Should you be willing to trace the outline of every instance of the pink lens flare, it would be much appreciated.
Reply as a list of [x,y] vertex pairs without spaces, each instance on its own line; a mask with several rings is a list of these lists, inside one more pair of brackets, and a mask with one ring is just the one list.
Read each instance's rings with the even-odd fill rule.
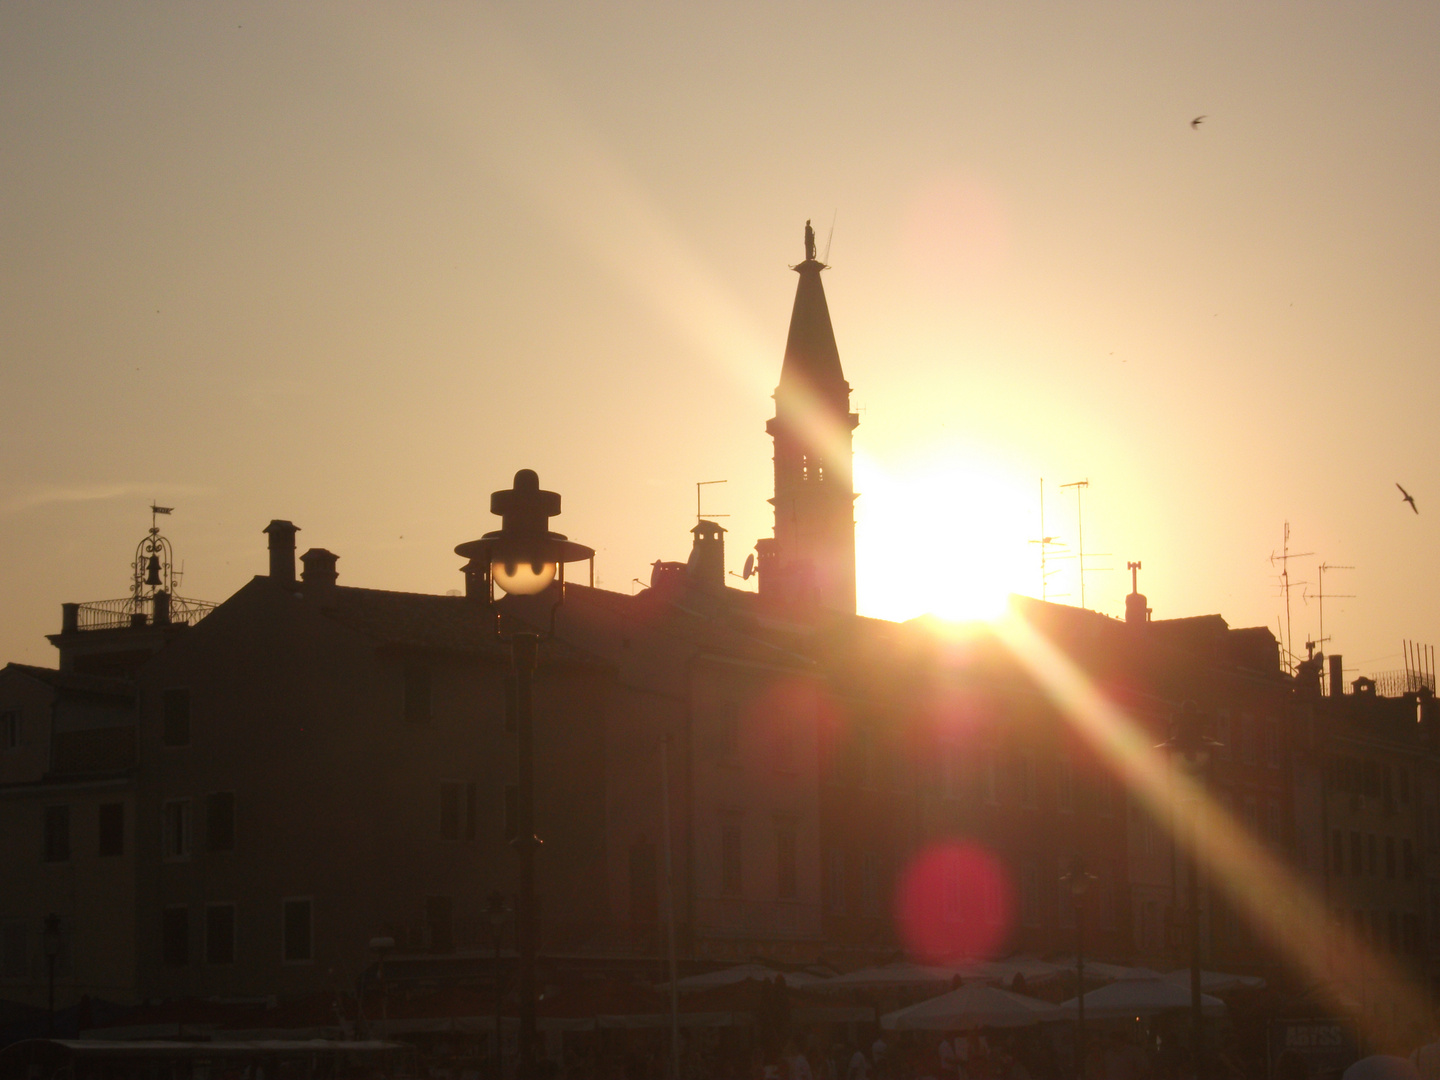
[[1014,923],[1014,894],[1009,875],[1000,860],[976,843],[962,840],[935,845],[920,853],[900,877],[895,898],[895,918],[907,950],[916,962],[938,964],[990,958],[999,954]]

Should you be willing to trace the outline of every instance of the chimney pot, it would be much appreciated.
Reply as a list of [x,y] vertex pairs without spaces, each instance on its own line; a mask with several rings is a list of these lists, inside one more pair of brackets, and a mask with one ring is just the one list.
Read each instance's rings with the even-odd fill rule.
[[78,632],[78,617],[79,603],[62,603],[62,633],[67,634]]
[[338,578],[337,563],[339,556],[325,549],[312,548],[306,551],[300,558],[303,565],[302,577],[307,593],[330,588],[336,584]]
[[269,575],[271,579],[285,586],[293,586],[296,582],[295,559],[295,534],[300,530],[291,521],[275,519],[262,531],[269,535]]

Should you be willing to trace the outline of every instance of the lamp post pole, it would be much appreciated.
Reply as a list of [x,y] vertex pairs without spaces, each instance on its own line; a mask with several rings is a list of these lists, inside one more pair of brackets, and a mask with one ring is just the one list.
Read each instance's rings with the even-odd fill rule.
[[532,690],[539,638],[534,632],[516,632],[511,639],[511,659],[516,681],[516,724],[518,759],[516,835],[512,842],[519,856],[520,888],[517,915],[517,931],[519,960],[518,987],[520,1001],[519,1062],[521,1080],[533,1080],[535,1069],[537,920],[535,882],[535,852],[541,842],[535,834],[534,813],[534,763]]
[[385,975],[385,960],[388,953],[396,947],[394,937],[381,936],[370,939],[369,949],[377,955],[377,974],[381,992],[381,1038],[387,1041],[389,1036],[388,1023],[388,986]]
[[1195,1080],[1201,1080],[1203,1061],[1203,1021],[1201,992],[1201,949],[1200,936],[1201,924],[1199,906],[1199,877],[1200,859],[1195,844],[1198,839],[1199,817],[1199,805],[1198,800],[1193,803],[1191,810],[1192,837],[1189,880],[1188,884],[1189,930],[1191,941],[1191,1008],[1193,1070]]
[[56,1034],[55,1015],[55,982],[56,966],[60,945],[60,920],[58,915],[50,914],[45,918],[43,933],[43,948],[47,963],[48,985],[48,1032],[52,1037]]
[[503,989],[500,970],[501,941],[503,924],[507,911],[503,894],[494,891],[487,899],[486,911],[491,927],[494,952],[495,1008],[494,1080],[501,1080],[503,1073],[502,1041],[501,1037],[503,1017]]
[[1076,1075],[1079,1080],[1085,1080],[1086,1070],[1086,1033],[1084,967],[1084,897],[1095,877],[1087,871],[1084,856],[1078,853],[1073,857],[1071,869],[1061,878],[1069,887],[1074,905],[1076,923],[1077,979]]

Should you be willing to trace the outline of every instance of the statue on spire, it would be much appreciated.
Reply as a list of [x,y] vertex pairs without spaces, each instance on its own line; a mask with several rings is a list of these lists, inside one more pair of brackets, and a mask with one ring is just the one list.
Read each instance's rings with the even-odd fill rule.
[[807,261],[812,261],[816,258],[815,235],[809,219],[807,219],[804,234],[805,252]]

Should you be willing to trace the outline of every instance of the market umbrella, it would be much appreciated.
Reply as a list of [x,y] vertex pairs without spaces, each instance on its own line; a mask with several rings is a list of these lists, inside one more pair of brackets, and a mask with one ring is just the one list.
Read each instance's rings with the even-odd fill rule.
[[983,984],[968,984],[940,996],[885,1015],[880,1022],[886,1030],[931,1030],[946,1031],[977,1027],[1022,1027],[1065,1018],[1060,1009],[1052,1004]]
[[[1191,1004],[1190,989],[1164,978],[1120,980],[1084,995],[1086,1018],[1103,1019],[1150,1015],[1167,1011],[1188,1009]],[[1207,1016],[1219,1016],[1225,1013],[1226,1007],[1220,999],[1202,993],[1201,1000],[1202,1013]],[[1066,1017],[1074,1017],[1078,1011],[1078,997],[1062,1003],[1060,1007]]]
[[1342,1073],[1342,1080],[1420,1080],[1420,1073],[1414,1064],[1405,1058],[1388,1055],[1371,1055],[1354,1062]]
[[[1202,992],[1214,994],[1225,992],[1239,988],[1260,989],[1265,987],[1267,981],[1257,976],[1247,976],[1208,971],[1201,971],[1201,984]],[[1190,968],[1179,968],[1168,973],[1163,977],[1188,988],[1190,984],[1191,972]]]
[[[701,991],[716,987],[742,983],[748,980],[770,981],[783,974],[787,985],[792,988],[809,986],[826,981],[826,977],[815,975],[803,971],[783,972],[757,963],[747,963],[697,975],[690,976],[676,980],[676,988],[681,992]],[[668,989],[668,983],[660,984],[660,990]]]

